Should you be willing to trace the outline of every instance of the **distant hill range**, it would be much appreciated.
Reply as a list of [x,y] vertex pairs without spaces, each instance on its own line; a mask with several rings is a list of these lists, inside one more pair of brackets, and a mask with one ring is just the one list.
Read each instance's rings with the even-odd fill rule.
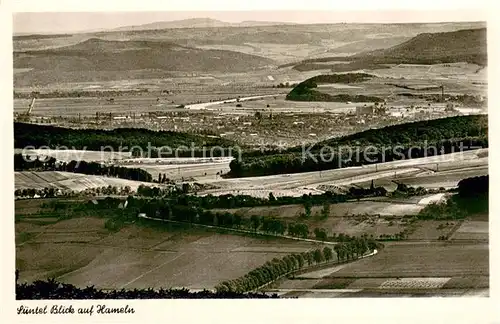
[[[335,72],[342,72],[363,69],[372,69],[383,68],[385,64],[435,64],[461,62],[473,63],[482,66],[487,66],[487,45],[486,28],[481,28],[439,33],[423,33],[401,44],[389,48],[365,52],[342,59],[350,62],[346,64],[328,64],[328,62],[339,61],[338,57],[305,60],[292,67],[300,71],[311,70],[322,70],[329,68]],[[300,83],[291,90],[287,96],[287,100],[304,101],[350,101],[354,102],[369,101],[374,102],[381,101],[380,98],[369,96],[350,96],[343,94],[332,95],[316,90],[318,83],[346,83],[361,82],[373,76],[363,73],[349,73],[338,75],[321,75],[310,78]]]
[[393,46],[398,45],[412,38],[408,36],[399,36],[397,37],[391,37],[371,39],[366,39],[358,41],[341,46],[333,48],[328,50],[329,53],[357,53],[392,47]]
[[[176,29],[112,32],[72,35],[31,35],[14,37],[14,66],[19,72],[14,75],[14,86],[21,87],[69,82],[90,82],[137,79],[160,78],[180,72],[207,73],[246,72],[283,63],[299,71],[322,70],[337,72],[378,69],[388,63],[431,64],[463,61],[485,66],[487,62],[486,29],[483,23],[395,25],[338,24],[334,25],[291,25],[233,28],[200,28],[207,25],[216,26],[218,21],[210,19],[195,19],[187,21],[159,23],[148,27],[177,26]],[[279,62],[283,49],[282,45],[294,45],[297,49],[290,56],[297,57],[295,63],[289,63],[289,59]],[[312,50],[323,54],[330,52],[332,57],[308,58]],[[274,22],[245,22],[237,25],[272,24]],[[349,56],[337,56],[334,52],[352,52],[358,54]],[[194,26],[198,23],[199,29],[182,29],[183,24]],[[331,46],[332,43],[345,43],[340,46]],[[253,43],[267,44],[262,48]],[[269,47],[269,44],[277,44],[276,48]],[[466,26],[461,31],[456,28]],[[427,31],[440,31],[433,34]]]
[[257,56],[233,51],[201,49],[178,45],[167,41],[109,41],[96,38],[92,38],[74,45],[43,50],[32,51],[14,52],[14,68],[30,68],[36,71],[49,71],[53,73],[64,72],[95,71],[127,71],[145,69],[156,69],[168,71],[184,71],[193,72],[197,71],[242,72],[273,64],[272,60]]
[[193,19],[188,19],[172,21],[164,21],[145,24],[132,26],[126,26],[115,28],[109,31],[131,31],[154,30],[168,29],[187,28],[211,28],[234,27],[245,27],[264,26],[287,25],[292,25],[292,23],[261,21],[245,21],[238,23],[231,23],[209,18],[191,18]]
[[[443,63],[466,62],[476,64],[483,66],[487,66],[487,33],[486,28],[480,28],[478,29],[468,29],[449,32],[431,33],[422,33],[400,44],[387,48],[370,51],[366,51],[355,55],[341,58],[336,57],[313,59],[305,60],[293,65],[293,68],[300,71],[330,69],[334,72],[342,72],[355,70],[376,68],[382,64],[438,64]],[[351,62],[347,64],[328,64],[329,61],[338,61],[341,60]],[[290,66],[293,64],[287,64],[282,67]]]
[[377,50],[371,52],[358,54],[356,57],[364,60],[371,60],[377,63],[447,63],[463,61],[480,65],[486,65],[487,61],[487,33],[485,27],[480,29],[470,29],[451,32],[433,33],[423,33],[403,43],[387,49]]

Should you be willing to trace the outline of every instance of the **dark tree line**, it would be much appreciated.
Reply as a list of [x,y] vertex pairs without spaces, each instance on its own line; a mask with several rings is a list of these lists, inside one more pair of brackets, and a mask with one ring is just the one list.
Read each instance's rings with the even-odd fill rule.
[[57,196],[59,192],[56,188],[50,187],[46,187],[42,189],[29,188],[21,189],[16,189],[14,193],[16,198],[17,197],[22,197],[33,198],[37,196],[43,198],[52,198]]
[[292,89],[286,97],[287,100],[302,101],[328,101],[345,102],[349,101],[354,102],[381,102],[384,100],[374,96],[356,95],[342,94],[332,95],[312,89],[317,88],[317,83],[352,83],[365,81],[373,77],[372,75],[361,73],[347,73],[345,74],[319,75],[311,78],[300,83]]
[[460,196],[465,198],[476,197],[486,194],[488,194],[489,190],[489,175],[484,175],[486,176],[481,176],[463,179],[458,184],[458,191]]
[[58,282],[54,279],[50,279],[45,281],[39,280],[29,283],[17,283],[18,271],[16,271],[16,300],[59,300],[57,299],[72,300],[101,299],[201,299],[212,299],[216,298],[220,299],[267,298],[278,298],[277,294],[269,295],[262,293],[239,293],[231,291],[222,291],[212,292],[207,290],[192,292],[185,288],[181,289],[163,289],[155,290],[150,288],[144,289],[122,290],[103,290],[90,286],[83,288],[79,288],[73,285]]
[[288,234],[291,236],[293,236],[301,238],[307,238],[309,235],[309,230],[307,225],[302,223],[290,223],[292,224],[288,224]]
[[45,92],[47,93],[33,92],[30,93],[26,92],[14,92],[14,99],[30,99],[34,97],[42,99],[43,98],[58,98],[93,97],[114,97],[126,95],[135,95],[146,94],[149,92],[148,89],[139,89],[135,90],[117,91],[116,90],[100,91],[96,90],[92,91],[85,91],[81,90],[77,91],[64,91],[66,92],[59,91]]
[[[14,122],[14,148],[23,148],[31,146],[38,148],[44,146],[52,148],[56,148],[64,146],[73,149],[93,150],[98,151],[105,150],[113,147],[113,152],[131,152],[137,154],[140,150],[131,150],[134,146],[146,153],[151,147],[151,154],[158,153],[158,148],[164,147],[168,147],[175,152],[176,148],[184,148],[183,150],[179,149],[179,155],[184,154],[191,154],[191,147],[193,143],[197,147],[205,147],[210,148],[214,146],[227,148],[232,147],[234,143],[225,139],[209,137],[185,133],[169,131],[155,131],[146,129],[134,128],[118,128],[110,130],[92,129],[75,129],[59,127],[47,125],[42,125]],[[163,149],[162,153],[166,156],[169,151]],[[214,155],[219,154],[219,150],[214,150]],[[202,154],[203,150],[198,150],[198,154]]]
[[483,107],[487,106],[487,99],[484,100],[477,96],[466,94],[444,94],[444,98],[441,93],[433,93],[435,94],[429,93],[425,94],[404,92],[405,93],[399,93],[396,95],[404,97],[416,98],[424,100],[431,102],[440,102],[444,101],[457,102],[461,103],[465,106],[479,107]]
[[271,235],[287,235],[299,238],[309,238],[313,233],[316,240],[327,241],[349,242],[357,238],[342,233],[336,234],[334,233],[332,237],[328,237],[326,230],[322,228],[316,228],[311,232],[307,224],[295,221],[289,222],[274,216],[259,216],[255,214],[249,217],[245,217],[238,212],[220,211],[216,211],[204,208],[190,200],[191,196],[181,196],[176,199],[154,199],[148,200],[129,197],[128,208],[133,208],[139,213],[143,213],[149,217],[192,224],[197,224],[229,228],[240,229]]
[[336,253],[339,261],[345,261],[357,259],[367,253],[367,252],[372,251],[381,245],[374,240],[369,238],[365,234],[359,238],[354,237],[349,240],[340,243],[334,246],[334,250]]
[[[281,153],[273,151],[265,152],[245,152],[240,160],[233,160],[230,164],[231,169],[229,176],[237,177],[271,175],[276,174],[318,171],[408,159],[445,154],[488,147],[488,121],[487,116],[459,116],[390,126],[379,129],[373,129],[343,137],[320,142],[310,147],[295,147]],[[370,146],[371,151],[364,151]]]
[[289,82],[284,82],[286,83],[280,83],[276,85],[272,85],[272,88],[292,88],[298,85],[295,83],[290,84]]
[[17,171],[40,170],[53,170],[56,168],[56,164],[57,160],[53,157],[41,158],[37,156],[25,156],[22,154],[14,154],[14,170]]
[[[135,208],[139,213],[143,213],[150,217],[167,220],[171,220],[186,223],[197,224],[257,231],[271,235],[284,235],[289,228],[286,222],[280,219],[273,217],[262,216],[262,217],[257,216],[250,218],[244,218],[240,213],[218,212],[188,205],[180,204],[162,199],[155,199],[146,201],[142,199],[129,199],[128,208]],[[309,232],[306,225],[302,225],[306,228],[305,238]],[[294,232],[289,235],[297,236]]]
[[117,208],[124,203],[122,199],[109,197],[97,200],[96,205],[92,202],[72,203],[68,206],[61,202],[55,201],[55,205],[51,205],[51,213],[59,211],[65,212],[70,207],[72,216],[80,213],[102,215],[102,210],[107,210],[106,214],[112,214],[118,217],[109,224],[123,222],[123,217],[129,220],[141,213],[153,218],[176,221],[189,224],[197,224],[252,231],[259,234],[276,235],[287,235],[299,238],[307,238],[313,236],[320,241],[343,242],[349,242],[356,239],[356,237],[341,233],[333,233],[330,237],[324,228],[315,228],[311,231],[308,225],[299,221],[288,222],[277,217],[253,215],[248,218],[237,212],[236,213],[208,210],[183,204],[185,201],[180,203],[163,199],[139,199],[129,196],[126,209]]
[[[177,199],[170,200],[162,199],[154,199],[148,200],[142,199],[128,198],[128,208],[132,208],[150,217],[181,222],[232,228],[243,229],[262,232],[271,235],[284,235],[288,229],[290,235],[300,237],[308,237],[309,231],[306,224],[297,224],[289,225],[285,221],[275,217],[261,216],[254,215],[250,218],[244,218],[240,213],[222,212],[209,210],[193,204],[189,203],[187,198],[192,196],[182,196]],[[297,226],[303,228],[302,232],[289,231],[292,226]]]
[[320,149],[324,143],[331,146],[344,145],[370,145],[378,146],[383,145],[390,146],[400,144],[420,144],[425,141],[431,143],[456,139],[461,139],[481,137],[487,137],[488,133],[488,117],[484,115],[470,115],[466,116],[456,116],[401,124],[388,126],[378,129],[371,129],[343,137],[326,140],[317,144]]
[[439,155],[488,147],[488,140],[485,138],[447,140],[420,146],[407,145],[399,147],[395,146],[388,149],[382,149],[376,153],[363,155],[364,148],[360,149],[359,159],[355,153],[351,154],[347,153],[341,154],[334,152],[312,153],[312,156],[304,156],[300,153],[293,153],[270,155],[259,157],[255,157],[239,160],[232,160],[230,164],[230,171],[228,176],[235,177],[246,177],[308,172],[319,171],[374,164],[402,160],[434,156]]
[[[487,148],[488,130],[488,117],[484,115],[469,115],[467,116],[457,116],[392,125],[376,129],[370,129],[349,135],[321,141],[311,146],[310,153],[318,153],[326,145],[334,148],[343,147],[359,147],[362,149],[367,146],[373,146],[377,148],[390,147],[398,145],[419,147],[427,141],[429,150],[432,144],[438,143],[437,147],[446,146],[451,147],[451,143],[461,139],[465,148],[468,148],[469,144],[473,145],[475,140],[484,140]],[[242,156],[245,159],[258,158],[271,155],[277,155],[279,151],[268,150],[263,152],[258,150],[256,151],[245,151]],[[289,148],[280,154],[301,153],[303,149],[302,145]]]
[[113,186],[109,185],[107,186],[98,187],[92,188],[87,188],[82,191],[75,191],[64,189],[51,187],[37,188],[39,189],[33,188],[16,189],[14,193],[16,198],[33,198],[37,196],[41,198],[66,197],[91,197],[103,195],[114,195],[127,196],[131,194],[132,190],[130,186]]
[[488,214],[489,210],[489,175],[481,176],[463,179],[458,184],[458,193],[446,199],[446,201],[438,203],[430,204],[420,211],[417,217],[420,219],[437,219],[441,220],[450,219],[461,219],[479,214]]
[[47,159],[41,159],[38,157],[33,158],[19,154],[14,154],[14,169],[17,171],[59,171],[79,173],[91,175],[100,175],[138,181],[148,182],[152,182],[153,179],[151,173],[139,168],[130,168],[111,165],[110,167],[97,162],[90,162],[73,160],[69,162],[64,162],[56,163],[56,159],[52,157]]
[[360,188],[352,186],[346,194],[339,194],[328,191],[322,194],[316,195],[305,194],[299,197],[285,196],[275,197],[271,194],[269,199],[250,196],[251,195],[235,195],[229,194],[216,196],[212,195],[199,196],[193,195],[185,195],[189,188],[183,188],[186,190],[176,190],[157,188],[142,185],[138,187],[137,194],[139,196],[151,198],[165,198],[175,202],[176,204],[187,205],[194,207],[199,207],[205,209],[211,209],[222,208],[229,209],[245,207],[270,206],[276,206],[298,204],[303,204],[307,210],[311,206],[316,205],[333,204],[345,202],[349,200],[371,197],[383,196],[387,196],[387,190],[383,187]]

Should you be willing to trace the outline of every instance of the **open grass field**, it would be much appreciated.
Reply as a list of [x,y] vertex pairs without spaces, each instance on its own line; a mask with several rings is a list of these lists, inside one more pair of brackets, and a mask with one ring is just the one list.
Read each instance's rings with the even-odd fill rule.
[[159,174],[165,174],[167,178],[172,180],[193,179],[196,181],[201,180],[211,180],[220,179],[220,174],[224,174],[230,171],[229,162],[216,162],[212,163],[174,164],[132,164],[122,165],[131,168],[139,168],[148,172],[152,175],[153,179],[157,179]]
[[104,226],[105,219],[86,217],[66,220],[47,225],[37,225],[21,220],[16,223],[16,266],[20,271],[20,279],[23,283],[54,276],[60,281],[82,286],[93,285],[97,287],[111,289],[152,287],[156,288],[183,287],[196,289],[205,288],[211,289],[221,281],[238,277],[274,258],[294,252],[307,251],[315,246],[311,243],[272,239],[265,239],[216,233],[193,229],[186,230],[145,227],[130,224],[115,232],[108,231]]

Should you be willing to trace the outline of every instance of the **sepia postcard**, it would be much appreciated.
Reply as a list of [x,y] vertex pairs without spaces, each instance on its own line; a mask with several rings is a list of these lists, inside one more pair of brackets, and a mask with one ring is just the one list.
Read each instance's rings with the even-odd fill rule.
[[[13,12],[11,37],[13,110],[7,123],[13,124],[13,162],[7,170],[14,182],[6,197],[14,196],[13,215],[4,215],[14,227],[15,269],[10,269],[10,286],[15,279],[15,314],[25,321],[51,316],[71,315],[90,320],[98,316],[145,316],[133,300],[148,299],[154,304],[166,299],[265,299],[328,305],[360,298],[387,303],[390,297],[411,298],[416,303],[432,298],[490,303],[491,297],[489,197],[488,45],[486,14],[480,10],[404,11],[338,11],[330,10],[187,11],[175,10],[135,11]],[[336,320],[334,314],[322,318]]]

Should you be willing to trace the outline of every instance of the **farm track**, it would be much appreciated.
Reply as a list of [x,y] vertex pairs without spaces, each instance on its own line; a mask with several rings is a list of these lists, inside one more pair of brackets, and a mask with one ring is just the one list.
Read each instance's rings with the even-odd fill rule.
[[158,186],[158,184],[103,176],[82,174],[76,173],[57,171],[43,171],[39,172],[33,171],[22,171],[18,172],[15,172],[15,189],[42,189],[46,187],[51,187],[64,190],[68,189],[76,191],[82,191],[89,188],[96,188],[110,185],[121,187],[129,186],[135,191],[141,184],[150,186],[154,185]]
[[170,259],[153,268],[152,268],[136,277],[120,287],[120,289],[124,289],[127,286],[135,282],[143,277],[148,274],[154,271],[159,269],[169,263],[170,263],[183,256],[186,253],[181,253],[177,255],[172,259]]

